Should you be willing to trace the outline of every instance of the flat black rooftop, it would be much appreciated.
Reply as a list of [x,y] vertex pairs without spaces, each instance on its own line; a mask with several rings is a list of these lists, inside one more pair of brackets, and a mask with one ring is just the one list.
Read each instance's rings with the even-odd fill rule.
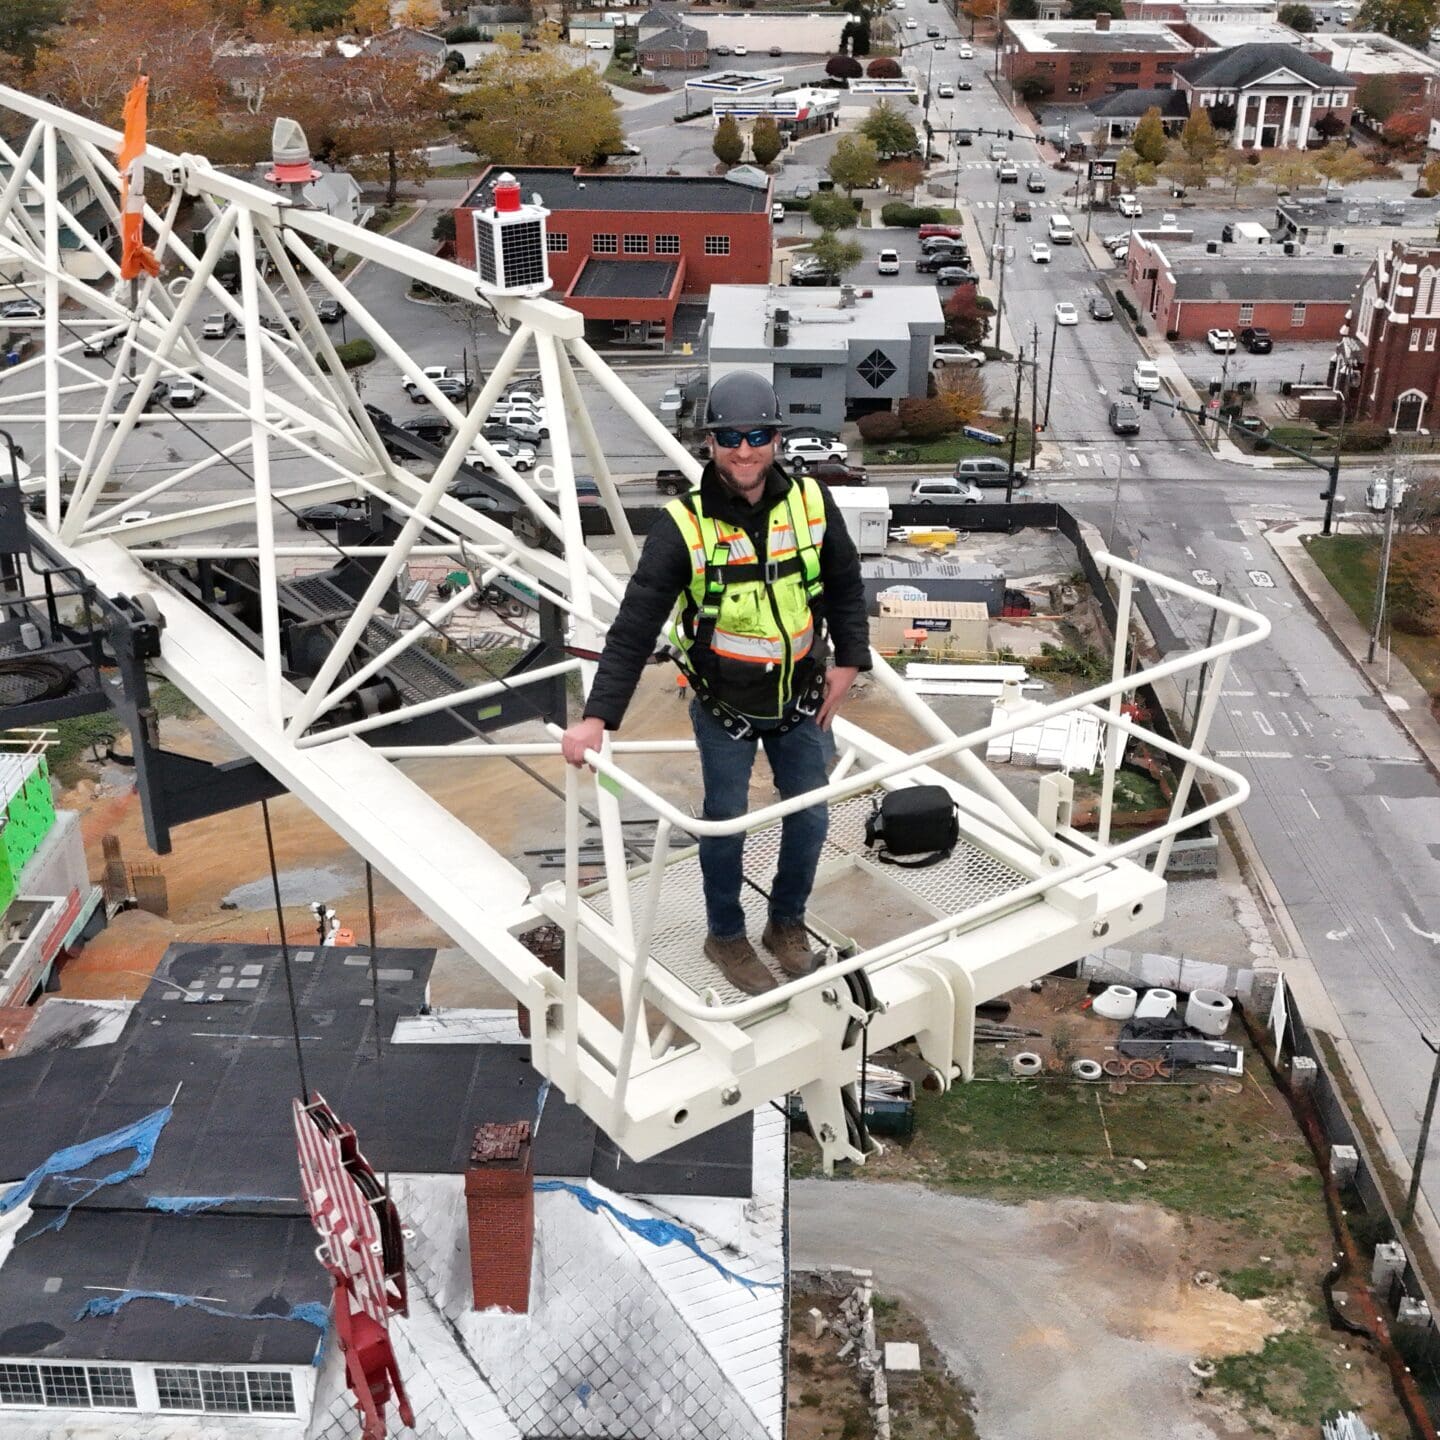
[[[281,955],[272,946],[172,945],[114,1044],[20,1054],[0,1062],[0,1197],[67,1147],[84,1145],[161,1113],[153,1155],[143,1172],[90,1193],[73,1183],[126,1170],[137,1151],[117,1149],[42,1177],[28,1201],[34,1213],[0,1269],[0,1353],[93,1358],[309,1363],[320,1332],[289,1314],[295,1304],[329,1301],[330,1282],[313,1256],[314,1238],[301,1201],[291,1106],[299,1088]],[[422,1011],[433,951],[378,950],[378,1006],[373,1005],[367,950],[311,947],[291,950],[307,1081],[356,1132],[376,1172],[463,1173],[475,1127],[484,1122],[541,1118],[533,1152],[537,1177],[596,1179],[622,1193],[748,1196],[752,1192],[750,1115],[639,1165],[627,1159],[529,1065],[527,1046],[483,1043],[387,1043],[377,1068],[375,1032],[390,1037],[397,1018]],[[214,1297],[221,1315],[140,1300],[107,1319],[69,1320],[86,1300],[125,1289]],[[155,1203],[198,1197],[215,1202],[200,1214],[165,1213]],[[268,1316],[241,1324],[228,1316]]]
[[497,164],[486,168],[464,202],[465,207],[479,207],[489,203],[489,183],[506,171],[519,181],[525,202],[538,192],[544,205],[552,211],[578,210],[752,214],[768,212],[769,192],[712,176],[663,176],[592,174],[568,168],[534,167],[520,168]]
[[587,259],[568,293],[575,297],[626,299],[664,299],[670,295],[678,268],[677,262],[650,260],[605,260],[591,257]]

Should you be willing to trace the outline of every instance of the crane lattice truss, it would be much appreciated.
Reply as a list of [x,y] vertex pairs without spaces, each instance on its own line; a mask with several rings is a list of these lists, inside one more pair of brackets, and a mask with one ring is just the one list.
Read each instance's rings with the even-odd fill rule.
[[[860,1053],[912,1039],[942,1086],[970,1071],[974,1005],[1154,923],[1164,912],[1164,871],[1174,835],[1242,802],[1245,780],[1201,753],[1229,655],[1269,633],[1257,614],[1117,558],[1101,557],[1118,589],[1119,623],[1110,679],[1078,696],[1044,706],[1018,702],[987,729],[957,736],[878,661],[874,674],[928,737],[926,749],[906,754],[843,719],[835,727],[841,757],[826,792],[833,819],[820,879],[887,886],[903,922],[877,939],[849,934],[844,916],[814,911],[809,922],[834,943],[829,965],[756,998],[739,994],[698,957],[704,926],[694,850],[671,848],[672,835],[750,831],[757,864],[773,851],[779,817],[817,797],[770,805],[732,822],[699,821],[641,779],[648,752],[698,771],[691,742],[608,741],[592,776],[566,770],[564,878],[536,889],[519,869],[408,778],[395,762],[440,753],[457,767],[557,752],[558,734],[521,744],[489,736],[441,747],[371,743],[366,735],[411,716],[572,673],[586,686],[624,586],[583,539],[572,455],[583,455],[627,563],[637,547],[576,377],[582,369],[605,398],[692,479],[699,466],[585,341],[580,315],[547,300],[478,296],[475,274],[213,170],[203,158],[149,152],[146,164],[166,181],[165,199],[146,212],[146,235],[163,266],[160,279],[129,284],[63,200],[58,178],[79,169],[118,231],[116,133],[13,91],[0,90],[7,141],[0,141],[0,277],[44,302],[39,353],[3,373],[0,427],[26,436],[44,511],[30,521],[36,542],[108,597],[124,597],[161,623],[157,666],[241,747],[372,863],[531,1012],[533,1063],[634,1157],[644,1158],[786,1093],[800,1091],[827,1161],[864,1158],[853,1097]],[[564,614],[568,649],[559,663],[360,719],[346,702],[427,630],[418,626],[377,654],[356,647],[416,553],[461,555],[476,586],[506,578]],[[334,553],[276,541],[275,518],[284,508],[347,497],[376,497],[398,521],[386,542],[347,550],[368,562],[370,582],[305,689],[286,673],[277,593],[287,564]],[[472,405],[453,405],[321,258],[332,247],[461,301],[491,303],[510,340]],[[1070,781],[1046,778],[1035,811],[1024,807],[979,758],[990,739],[1077,709],[1099,717],[1107,735],[1099,831],[1087,835],[1070,827]],[[428,479],[393,463],[315,311],[311,293],[341,304],[350,328],[417,381],[454,434]],[[946,785],[959,805],[963,840],[946,864],[915,872],[883,871],[868,860],[859,833],[875,791],[920,783]],[[1136,578],[1218,613],[1218,638],[1206,648],[1127,673],[1126,636]],[[530,475],[517,474],[479,435],[493,402],[532,351],[548,402],[553,460]],[[1111,836],[1111,795],[1123,736],[1170,755],[1180,776],[1167,821],[1145,835]],[[176,562],[220,562],[252,558],[260,610],[250,644],[165,578]],[[1121,709],[1137,685],[1211,666],[1191,748],[1154,735]],[[183,424],[215,437],[210,455],[152,482],[125,472],[126,447],[150,427]],[[468,452],[500,476],[528,523],[509,527],[446,496]],[[243,356],[229,365],[196,344],[191,322],[218,309],[242,326]],[[514,937],[545,918],[564,928],[564,974],[550,970]],[[606,878],[581,886],[581,802],[597,809]],[[147,407],[157,383],[195,376],[204,398],[183,416]],[[603,965],[620,1003],[605,1010],[581,987],[581,954]],[[632,865],[621,810],[656,822],[650,857]],[[279,484],[271,460],[278,446],[307,456],[314,475],[301,484]],[[214,223],[202,254],[176,233],[182,204]],[[83,340],[107,328],[120,334],[102,366],[84,363]],[[216,281],[216,260],[231,247],[240,259],[238,295]],[[226,498],[195,505],[195,486],[218,478]],[[80,281],[61,260],[88,262],[100,280]],[[1204,804],[1185,813],[1197,778],[1209,784]],[[469,588],[431,616],[438,623],[471,595]],[[1149,869],[1136,860],[1159,841]]]

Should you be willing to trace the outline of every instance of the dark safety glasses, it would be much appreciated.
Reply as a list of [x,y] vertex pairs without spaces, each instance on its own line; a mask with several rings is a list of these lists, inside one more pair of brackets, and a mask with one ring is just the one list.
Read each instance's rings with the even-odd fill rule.
[[715,443],[724,448],[738,448],[743,439],[753,448],[759,448],[771,443],[777,434],[776,427],[770,426],[763,426],[744,431],[727,428],[718,428],[711,432]]

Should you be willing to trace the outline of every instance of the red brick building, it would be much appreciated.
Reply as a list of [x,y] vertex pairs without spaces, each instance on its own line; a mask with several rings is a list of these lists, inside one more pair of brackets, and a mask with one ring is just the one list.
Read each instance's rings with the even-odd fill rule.
[[1431,417],[1440,384],[1440,245],[1394,241],[1389,249],[1377,255],[1360,281],[1346,315],[1330,373],[1330,383],[1346,397],[1348,417],[1382,424],[1395,432],[1428,432],[1434,428]]
[[456,253],[460,264],[476,264],[475,217],[493,178],[508,169],[518,179],[526,201],[535,195],[550,212],[547,222],[548,263],[553,286],[563,300],[590,319],[659,326],[670,337],[676,305],[683,299],[701,300],[715,284],[765,284],[769,282],[772,250],[771,187],[758,188],[720,177],[684,177],[590,174],[567,168],[489,166],[456,213]]
[[1197,247],[1172,246],[1174,258],[1162,249],[1158,236],[1133,236],[1126,261],[1126,276],[1131,289],[1162,333],[1177,339],[1203,342],[1209,329],[1269,328],[1278,343],[1339,338],[1360,272],[1352,257],[1286,255],[1281,245],[1238,253],[1229,246],[1218,256]]
[[1087,20],[1007,20],[1003,28],[1001,68],[1012,87],[1019,87],[1030,78],[1050,85],[1049,97],[1060,103],[1083,103],[1101,96],[1132,90],[1169,88],[1174,70],[1194,54],[1194,45],[1180,31],[1184,28],[1166,22],[1114,20],[1106,13]]

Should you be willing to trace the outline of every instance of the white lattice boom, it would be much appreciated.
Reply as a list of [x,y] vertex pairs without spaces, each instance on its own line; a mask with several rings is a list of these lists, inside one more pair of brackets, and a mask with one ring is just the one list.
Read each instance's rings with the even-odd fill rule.
[[[440,753],[459,766],[557,751],[557,744],[468,743],[437,748],[367,745],[365,732],[428,709],[497,695],[499,683],[340,725],[331,713],[387,661],[381,655],[347,676],[346,663],[410,557],[461,554],[479,585],[501,578],[523,584],[565,611],[576,656],[599,649],[623,588],[583,538],[571,450],[594,478],[627,564],[637,548],[577,379],[579,370],[672,462],[694,478],[699,466],[587,344],[580,315],[551,301],[492,297],[510,342],[472,405],[457,408],[319,257],[330,246],[466,302],[478,299],[475,274],[217,172],[201,158],[150,152],[146,164],[169,184],[167,201],[147,214],[147,238],[163,263],[162,279],[130,286],[61,200],[60,174],[78,169],[117,221],[114,133],[13,91],[0,90],[15,145],[0,144],[10,174],[0,190],[0,283],[44,301],[40,352],[2,375],[0,427],[25,438],[46,509],[33,523],[56,552],[109,595],[149,596],[164,621],[159,669],[530,1009],[534,1064],[638,1159],[799,1089],[830,1161],[860,1156],[841,1099],[855,1079],[864,1019],[871,1051],[911,1038],[944,1085],[970,1069],[974,1004],[1155,923],[1164,910],[1164,870],[1174,835],[1243,801],[1244,779],[1200,753],[1229,654],[1267,635],[1269,623],[1246,609],[1108,556],[1125,636],[1135,578],[1220,612],[1220,638],[1207,649],[1127,674],[1121,644],[1108,682],[1054,706],[1014,706],[987,729],[957,737],[880,662],[874,674],[933,743],[908,756],[843,720],[836,724],[841,759],[824,797],[835,807],[812,924],[836,942],[836,963],[756,999],[738,995],[699,959],[698,868],[692,851],[669,851],[673,831],[765,830],[814,794],[722,825],[681,813],[625,766],[628,753],[679,751],[679,764],[696,765],[689,742],[611,743],[596,760],[600,783],[567,771],[564,879],[535,891],[521,871],[399,771],[397,759]],[[376,575],[308,689],[295,688],[282,668],[278,565],[312,557],[328,565],[336,546],[275,541],[275,514],[320,500],[377,496],[404,522],[394,543],[369,548]],[[1048,778],[1032,813],[976,758],[990,739],[1082,707],[1102,720],[1108,738],[1099,831],[1090,837],[1070,828],[1070,782]],[[339,301],[350,329],[418,382],[454,433],[431,477],[421,478],[390,460],[305,288]],[[946,865],[896,878],[868,861],[859,834],[867,791],[924,782],[947,785],[960,805],[964,840]],[[155,572],[156,562],[239,556],[257,565],[261,636],[257,653]],[[1169,819],[1147,835],[1111,840],[1111,793],[1121,732],[1171,754],[1181,775]],[[492,405],[532,349],[548,401],[552,465],[517,475],[479,434]],[[1120,701],[1135,685],[1211,665],[1192,749],[1169,744],[1123,715]],[[536,547],[445,494],[469,451],[503,479],[553,547]],[[150,481],[125,458],[158,427],[189,425],[211,438],[210,454]],[[888,933],[871,934],[825,897],[845,888],[851,871],[900,917]],[[226,311],[243,326],[243,359],[231,366],[197,345],[190,322],[207,311]],[[597,807],[608,882],[581,892],[579,864],[581,799]],[[513,937],[544,917],[566,931],[566,974],[554,975]],[[608,965],[624,1001],[617,1024],[580,991],[581,950]],[[655,859],[630,870],[620,824],[620,802],[656,820]],[[157,384],[194,376],[203,396],[184,416],[147,407]],[[183,196],[215,224],[199,255],[172,228]],[[80,363],[85,339],[107,329],[121,332],[101,367]],[[241,292],[231,296],[214,278],[218,257],[232,246],[240,261]],[[588,686],[594,665],[576,657],[509,682],[576,671]],[[312,476],[282,484],[278,465],[301,456]],[[1218,797],[1185,814],[1198,775]],[[749,847],[757,867],[779,833],[770,828]],[[472,586],[431,617],[440,621],[472,595]],[[1133,858],[1160,842],[1150,869]]]

